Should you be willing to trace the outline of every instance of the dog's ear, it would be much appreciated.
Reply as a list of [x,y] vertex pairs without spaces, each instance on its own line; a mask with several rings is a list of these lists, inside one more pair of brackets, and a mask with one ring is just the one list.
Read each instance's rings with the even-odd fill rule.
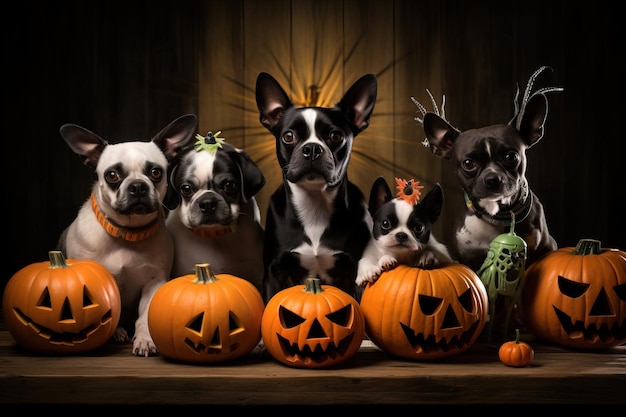
[[439,217],[441,213],[442,209],[443,201],[443,190],[439,183],[435,183],[432,189],[420,200],[419,205],[425,210],[429,217],[431,224],[435,222]]
[[98,135],[80,126],[73,124],[66,124],[60,127],[60,133],[62,137],[69,146],[72,151],[81,157],[82,162],[86,165],[94,169],[96,166],[101,155],[108,143]]
[[236,163],[240,170],[243,197],[245,201],[257,194],[265,184],[266,180],[262,172],[256,163],[251,158],[248,153],[229,144],[224,143],[223,148],[228,154],[232,160]]
[[269,73],[260,72],[257,78],[256,85],[256,100],[257,106],[260,116],[260,123],[269,130],[275,127],[286,109],[293,107],[293,104],[286,92],[274,78]]
[[375,180],[373,184],[370,192],[369,203],[368,208],[371,215],[372,215],[384,204],[389,201],[393,198],[391,191],[387,183],[384,178],[381,176]]
[[451,155],[451,150],[457,137],[459,136],[460,132],[440,116],[431,112],[427,112],[423,118],[423,127],[432,153],[437,156],[442,157],[445,159],[450,159]]
[[357,80],[346,92],[343,97],[335,107],[342,112],[353,127],[353,133],[355,136],[369,126],[371,116],[374,110],[377,94],[377,80],[374,74],[366,74]]
[[197,127],[197,116],[193,114],[188,114],[179,117],[171,122],[153,137],[152,140],[164,153],[171,162],[181,151],[192,144]]
[[536,94],[529,99],[522,115],[522,119],[519,124],[519,132],[523,138],[526,144],[529,148],[539,141],[543,136],[545,121],[547,117],[548,107],[548,102],[547,97],[543,94]]
[[173,210],[178,207],[182,200],[179,192],[176,188],[176,185],[174,181],[178,168],[180,164],[180,158],[176,157],[168,166],[168,186],[164,197],[162,201],[163,205],[169,210]]

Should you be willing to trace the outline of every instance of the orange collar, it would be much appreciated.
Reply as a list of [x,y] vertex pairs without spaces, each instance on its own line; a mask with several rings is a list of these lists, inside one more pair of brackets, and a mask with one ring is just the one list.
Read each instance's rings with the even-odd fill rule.
[[140,241],[148,238],[154,234],[157,231],[161,224],[162,216],[161,216],[153,222],[144,227],[130,229],[115,225],[108,221],[99,209],[93,193],[91,195],[91,205],[98,221],[103,227],[108,234],[114,237],[119,237],[131,242]]
[[225,226],[221,228],[213,228],[209,229],[201,228],[194,228],[190,229],[192,233],[198,236],[203,237],[215,237],[223,235],[229,233],[236,231],[236,223],[234,222],[229,226]]

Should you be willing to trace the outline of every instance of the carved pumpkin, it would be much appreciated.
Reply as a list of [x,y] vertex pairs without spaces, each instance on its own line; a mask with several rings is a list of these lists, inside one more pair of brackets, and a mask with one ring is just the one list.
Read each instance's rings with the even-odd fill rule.
[[475,272],[465,265],[453,263],[429,270],[401,265],[381,274],[377,281],[366,285],[361,300],[361,306],[365,317],[366,333],[377,346],[388,353],[407,359],[418,360],[440,359],[458,354],[467,350],[478,338],[484,327],[488,317],[488,301],[486,289]]
[[113,335],[119,322],[121,311],[121,300],[118,286],[112,274],[101,264],[88,260],[66,259],[61,251],[49,251],[49,261],[34,263],[25,267],[12,276],[5,288],[3,296],[3,316],[8,329],[18,344],[32,351],[49,354],[75,354],[90,351],[104,345]]
[[272,357],[289,366],[297,368],[324,368],[337,365],[344,362],[356,354],[365,335],[364,318],[358,303],[351,295],[335,287],[328,285],[321,285],[319,278],[307,278],[304,285],[298,285],[284,289],[273,296],[268,302],[262,319],[262,335],[265,347]]
[[173,279],[160,287],[152,298],[148,312],[148,323],[150,334],[161,355],[167,358],[184,362],[205,363],[223,362],[239,358],[251,352],[261,339],[261,322],[264,306],[261,295],[254,285],[242,278],[228,274],[214,274],[209,264],[196,264],[196,272]]
[[560,248],[545,255],[527,268],[521,306],[524,323],[530,332],[539,338],[562,346],[586,350],[604,349],[626,343],[626,253],[616,249],[602,249],[599,241],[590,239],[581,239],[575,247]]

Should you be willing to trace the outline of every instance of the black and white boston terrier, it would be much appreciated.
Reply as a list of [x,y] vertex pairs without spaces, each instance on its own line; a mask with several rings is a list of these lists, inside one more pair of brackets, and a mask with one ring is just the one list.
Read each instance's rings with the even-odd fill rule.
[[347,174],[354,138],[369,126],[377,95],[377,80],[373,74],[366,74],[355,82],[334,107],[296,107],[280,84],[268,73],[259,73],[256,84],[256,99],[261,124],[271,132],[276,140],[276,155],[283,174],[283,182],[270,198],[265,226],[264,255],[265,272],[263,294],[266,302],[282,289],[302,283],[308,277],[318,277],[324,284],[336,286],[360,300],[360,289],[355,282],[358,263],[371,236],[371,219],[363,193],[355,184],[348,180]]
[[544,132],[544,125],[548,111],[547,93],[564,90],[557,87],[546,87],[533,92],[532,87],[535,80],[548,67],[543,66],[530,77],[520,105],[515,96],[515,114],[507,124],[498,124],[461,131],[451,125],[445,118],[445,109],[440,113],[432,97],[435,112],[429,112],[418,102],[412,98],[422,113],[424,119],[416,118],[417,122],[423,126],[426,138],[423,143],[435,155],[452,161],[458,181],[464,192],[466,207],[458,218],[455,228],[453,255],[460,262],[477,271],[487,256],[491,242],[496,236],[508,232],[513,216],[516,223],[515,231],[527,244],[527,266],[545,253],[557,249],[557,243],[549,232],[543,205],[530,188],[526,175],[527,158],[526,151],[540,141]]
[[192,274],[197,263],[210,263],[215,274],[229,274],[245,279],[253,284],[262,293],[263,263],[263,229],[260,222],[260,212],[255,196],[265,184],[265,177],[248,153],[228,143],[216,133],[209,132],[206,137],[197,134],[195,143],[180,152],[170,166],[168,191],[164,202],[167,208],[171,210],[166,220],[166,225],[172,236],[174,244],[174,257],[171,278]]
[[369,208],[373,221],[372,237],[358,265],[357,285],[364,286],[377,280],[380,274],[393,268],[398,265],[405,265],[428,269],[452,262],[447,247],[438,241],[432,233],[432,226],[440,216],[443,203],[443,190],[437,182],[423,199],[419,190],[423,187],[413,180],[405,181],[396,179],[399,191],[396,198],[383,177],[378,177],[372,185],[369,201]]

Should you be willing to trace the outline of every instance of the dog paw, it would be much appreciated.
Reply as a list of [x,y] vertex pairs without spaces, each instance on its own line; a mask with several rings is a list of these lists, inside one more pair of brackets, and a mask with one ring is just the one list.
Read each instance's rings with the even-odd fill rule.
[[145,357],[154,356],[158,354],[158,350],[152,339],[148,336],[149,337],[143,336],[143,337],[139,336],[134,338],[133,343],[133,347],[132,351],[135,356]]
[[369,282],[374,282],[379,276],[382,271],[377,266],[373,265],[367,268],[360,268],[355,282],[358,286],[363,287]]
[[122,327],[117,327],[111,339],[116,343],[125,343],[130,342],[130,338],[126,330]]
[[392,256],[388,255],[383,255],[379,260],[378,265],[379,267],[381,272],[383,271],[387,271],[394,268],[398,263],[397,259]]
[[430,251],[426,251],[419,256],[416,263],[416,266],[423,269],[432,269],[438,267],[440,263],[435,253]]

